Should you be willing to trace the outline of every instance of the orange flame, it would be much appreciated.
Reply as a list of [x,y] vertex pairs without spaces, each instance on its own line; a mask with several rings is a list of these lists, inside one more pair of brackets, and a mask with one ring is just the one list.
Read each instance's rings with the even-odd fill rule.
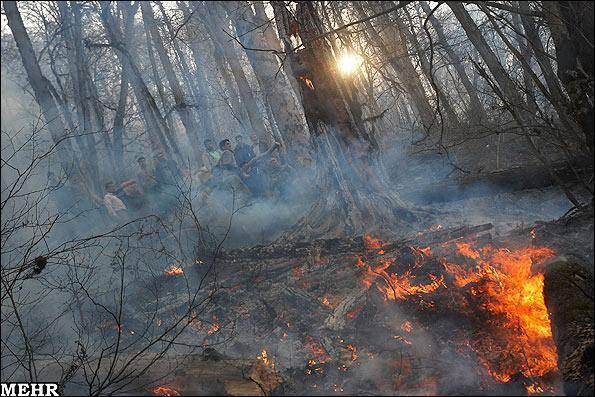
[[348,344],[347,347],[351,352],[351,361],[353,361],[357,360],[358,356],[356,353],[357,352],[357,348],[354,346],[350,344]]
[[385,300],[394,300],[398,299],[403,300],[412,295],[419,294],[427,294],[433,292],[442,286],[446,287],[443,276],[437,277],[431,274],[429,276],[431,282],[427,284],[412,284],[415,277],[409,270],[400,275],[393,273],[388,273],[386,270],[393,264],[395,260],[391,258],[379,258],[377,262],[380,265],[373,267],[362,261],[361,257],[358,257],[358,261],[355,266],[366,268],[366,272],[362,281],[366,286],[370,287],[377,278],[384,280],[383,284],[376,284],[378,289],[384,296]]
[[406,321],[401,325],[401,329],[405,332],[409,333],[411,332],[413,327],[410,321]]
[[208,335],[210,335],[220,330],[220,325],[216,323],[210,326],[207,332]]
[[383,248],[384,244],[380,239],[378,239],[374,238],[369,235],[364,235],[363,238],[364,245],[367,250],[374,250]]
[[274,369],[275,365],[274,361],[268,357],[267,351],[263,349],[260,356],[257,356],[257,359],[261,361],[266,366],[272,368],[270,369]]
[[172,264],[165,272],[166,275],[171,276],[180,275],[184,273],[183,268],[179,266],[175,265]]
[[304,76],[299,76],[300,80],[304,81],[304,82],[309,89],[313,91],[315,90],[315,88],[313,84],[312,80]]
[[556,369],[557,355],[552,337],[549,318],[543,295],[543,273],[536,272],[535,266],[554,256],[554,251],[546,247],[533,246],[516,250],[488,246],[478,249],[467,243],[457,243],[457,252],[476,263],[472,270],[460,265],[443,262],[445,269],[454,276],[454,282],[459,288],[468,287],[470,293],[482,299],[482,308],[499,319],[505,319],[505,323],[499,322],[493,325],[502,329],[505,336],[505,347],[501,353],[494,353],[496,347],[492,338],[481,338],[472,344],[472,348],[477,352],[493,377],[502,382],[507,382],[515,374],[520,372],[526,377],[542,376]]
[[180,393],[176,390],[172,388],[165,386],[158,386],[152,389],[152,391],[153,395],[158,396],[180,396]]

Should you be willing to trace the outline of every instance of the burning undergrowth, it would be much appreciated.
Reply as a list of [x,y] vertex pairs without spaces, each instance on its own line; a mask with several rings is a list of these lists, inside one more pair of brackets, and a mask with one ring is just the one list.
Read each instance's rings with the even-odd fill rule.
[[[352,394],[357,393],[398,394],[559,394],[556,350],[543,297],[542,263],[555,255],[554,250],[532,244],[533,240],[528,233],[524,246],[490,241],[489,236],[416,244],[411,241],[385,242],[367,236],[357,242],[334,241],[288,248],[286,258],[277,257],[271,247],[238,250],[223,256],[219,278],[221,286],[212,306],[202,317],[210,320],[192,329],[225,357],[251,358],[254,365],[267,368],[263,390],[277,394]],[[184,381],[184,393],[205,392],[205,385]],[[205,267],[191,267],[198,273]],[[229,394],[233,386],[224,388]]]

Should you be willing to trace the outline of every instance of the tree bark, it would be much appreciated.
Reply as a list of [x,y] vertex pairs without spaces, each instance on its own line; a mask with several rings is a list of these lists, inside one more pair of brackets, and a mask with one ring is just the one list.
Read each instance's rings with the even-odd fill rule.
[[[185,94],[179,81],[165,48],[155,20],[152,8],[150,2],[141,2],[141,9],[143,17],[147,24],[151,37],[167,79],[175,101],[175,109],[181,120],[192,147],[192,149],[198,162],[201,162],[202,154],[202,144],[199,137],[198,124],[186,99]],[[151,42],[148,42],[148,46],[151,46]]]
[[543,2],[544,13],[552,35],[556,50],[556,56],[558,63],[558,75],[570,99],[569,112],[582,129],[586,143],[586,147],[592,160],[595,152],[594,147],[594,135],[595,127],[593,83],[594,79],[594,27],[593,2],[563,1]]
[[12,32],[18,49],[30,84],[33,90],[36,101],[40,107],[47,125],[48,130],[56,146],[57,156],[61,166],[70,182],[74,184],[81,183],[80,175],[77,169],[77,160],[73,150],[72,145],[67,132],[62,121],[59,110],[51,94],[47,78],[43,75],[39,65],[28,34],[15,1],[5,1],[3,4],[8,24]]
[[[330,236],[351,235],[374,231],[379,233],[394,232],[405,232],[407,223],[416,218],[390,190],[372,169],[373,147],[372,138],[361,122],[361,107],[354,96],[345,96],[330,46],[325,39],[313,39],[322,33],[323,28],[314,6],[309,2],[299,3],[296,12],[297,17],[294,21],[282,2],[272,2],[278,20],[285,21],[281,28],[289,36],[298,32],[302,43],[308,43],[303,49],[289,55],[288,59],[300,87],[306,119],[318,151],[316,184],[323,190],[336,192],[337,194],[325,195],[315,202],[308,214],[300,220],[286,236],[296,240]],[[290,26],[299,27],[292,32]]]
[[[435,16],[431,15],[429,18],[430,23],[432,24],[439,40],[443,44],[446,54],[465,89],[469,97],[469,119],[479,123],[487,121],[487,115],[480,99],[477,94],[477,90],[470,80],[460,59],[448,42],[442,26]],[[424,12],[429,15],[431,10],[427,2],[421,0],[420,4]]]
[[[236,28],[236,32],[250,62],[253,70],[261,87],[265,100],[268,104],[284,141],[291,158],[296,159],[301,163],[305,161],[310,162],[308,147],[309,134],[304,123],[301,108],[294,97],[288,90],[292,89],[287,84],[284,76],[280,72],[276,57],[272,53],[261,51],[251,51],[250,48],[266,48],[266,45],[257,32],[251,32],[252,28],[250,22],[254,22],[254,17],[248,3],[239,1],[226,4],[229,14]],[[244,10],[242,16],[233,10]]]
[[239,61],[238,56],[233,47],[232,39],[224,33],[223,29],[229,26],[226,20],[222,15],[222,10],[218,7],[209,6],[204,10],[200,10],[205,17],[205,24],[215,44],[221,47],[226,60],[230,66],[231,72],[237,85],[243,106],[246,108],[250,122],[251,130],[259,136],[260,141],[270,146],[272,139],[271,135],[266,128],[260,111],[258,107],[257,101],[254,95]]

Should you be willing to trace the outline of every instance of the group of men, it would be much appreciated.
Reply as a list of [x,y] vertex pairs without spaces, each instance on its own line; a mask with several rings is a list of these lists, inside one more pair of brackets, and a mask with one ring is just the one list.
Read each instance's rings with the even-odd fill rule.
[[234,189],[239,192],[246,193],[254,197],[267,197],[283,195],[282,178],[291,172],[291,166],[285,162],[280,161],[280,156],[274,153],[281,145],[277,142],[269,147],[259,140],[256,133],[250,135],[250,143],[245,143],[243,135],[239,134],[235,136],[235,148],[229,139],[225,139],[219,142],[219,148],[215,147],[213,140],[209,139],[204,141],[205,149],[202,172],[208,184],[213,187],[224,189]]
[[[202,158],[202,167],[196,175],[204,185],[211,189],[232,190],[241,195],[255,197],[284,196],[284,184],[292,168],[287,163],[282,161],[275,152],[281,145],[276,142],[270,147],[260,141],[257,134],[251,134],[249,144],[245,143],[242,134],[235,137],[235,148],[229,139],[223,139],[216,148],[212,139],[204,140],[205,152]],[[159,212],[166,213],[177,199],[176,190],[183,173],[174,160],[169,158],[161,151],[156,157],[154,169],[150,169],[144,157],[137,158],[139,169],[136,178],[117,184],[113,182],[106,183],[103,201],[106,211],[113,220],[125,220],[133,213]]]
[[166,213],[176,199],[176,187],[181,179],[182,173],[174,160],[167,158],[164,152],[159,152],[156,157],[154,168],[152,171],[147,164],[145,157],[141,156],[137,158],[139,169],[135,179],[131,179],[118,184],[111,181],[105,184],[106,193],[103,199],[104,206],[110,217],[116,220],[125,220],[132,214],[136,215],[151,212]]

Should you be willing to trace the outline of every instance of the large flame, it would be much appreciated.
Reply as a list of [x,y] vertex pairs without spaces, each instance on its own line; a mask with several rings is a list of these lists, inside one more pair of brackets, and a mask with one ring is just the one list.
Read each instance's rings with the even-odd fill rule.
[[[557,355],[551,332],[550,321],[543,297],[543,274],[540,268],[546,260],[554,256],[555,252],[547,247],[531,246],[519,249],[497,248],[490,245],[478,247],[470,243],[460,242],[440,245],[448,252],[456,251],[461,263],[452,263],[443,258],[439,258],[443,268],[449,275],[445,282],[445,275],[428,274],[430,283],[417,283],[414,271],[422,266],[430,253],[430,247],[422,248],[414,247],[412,252],[417,253],[414,266],[397,274],[391,269],[397,269],[394,258],[376,257],[368,261],[358,255],[356,266],[363,269],[362,282],[370,288],[374,283],[387,300],[408,300],[417,295],[439,293],[442,287],[455,289],[446,296],[460,296],[456,300],[448,299],[448,305],[457,305],[451,308],[477,321],[479,328],[466,340],[462,340],[462,344],[476,353],[479,361],[496,381],[506,382],[521,374],[532,383],[526,386],[527,393],[534,393],[545,390],[548,386],[542,385],[539,378],[556,371]],[[378,250],[386,245],[380,240],[365,235],[364,242],[367,251]],[[420,306],[435,307],[435,303],[424,298],[415,300]],[[403,332],[412,332],[413,326],[409,321],[400,325]],[[401,336],[394,337],[405,342]],[[431,295],[435,297],[446,295]]]
[[[549,318],[543,295],[543,275],[535,267],[556,254],[549,248],[532,246],[516,250],[487,246],[476,248],[467,243],[457,243],[457,252],[474,263],[471,268],[462,265],[443,262],[445,269],[454,276],[455,286],[468,289],[473,296],[481,297],[481,310],[488,312],[497,321],[490,325],[501,329],[504,336],[504,346],[500,343],[494,344],[493,338],[479,338],[470,345],[479,355],[495,378],[503,382],[510,380],[512,376],[520,372],[527,378],[542,376],[555,369],[557,360],[556,350],[552,337]],[[502,351],[497,352],[493,351],[503,347]]]

